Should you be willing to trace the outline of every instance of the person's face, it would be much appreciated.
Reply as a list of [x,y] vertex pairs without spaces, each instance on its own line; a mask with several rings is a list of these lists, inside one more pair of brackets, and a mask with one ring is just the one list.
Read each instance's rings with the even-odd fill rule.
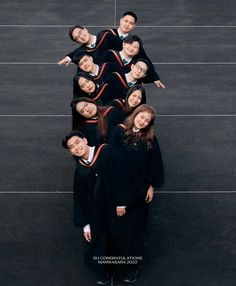
[[137,106],[141,103],[142,97],[142,95],[141,90],[136,90],[132,92],[128,98],[128,103],[129,107],[132,107],[133,108]]
[[126,54],[130,57],[133,57],[138,54],[140,46],[138,41],[135,41],[131,43],[127,43],[123,42],[123,49]]
[[88,102],[83,101],[78,103],[77,102],[76,108],[77,112],[82,116],[85,118],[90,118],[94,117],[97,113],[97,106],[95,104]]
[[78,81],[78,86],[79,84],[80,89],[86,93],[93,93],[95,91],[96,87],[94,82],[83,77],[80,77]]
[[139,112],[134,119],[134,127],[137,129],[143,129],[147,127],[151,121],[152,118],[150,113],[146,111],[142,111],[144,112]]
[[72,136],[67,142],[68,149],[71,155],[75,156],[84,157],[88,151],[87,139],[85,138],[81,138],[77,136]]
[[146,63],[142,62],[143,61],[138,61],[137,63],[132,65],[131,67],[131,71],[134,78],[136,79],[140,79],[146,76],[147,71],[148,67],[147,67]]
[[130,33],[135,27],[135,20],[132,16],[128,15],[125,16],[120,19],[120,26],[119,26],[121,30],[122,33],[127,34],[125,33]]
[[78,28],[75,28],[72,33],[72,36],[74,40],[78,43],[83,44],[87,44],[89,42],[90,36],[90,35],[87,29],[86,28],[82,29]]
[[89,73],[90,72],[92,71],[93,63],[93,58],[90,56],[84,55],[86,56],[83,56],[80,60],[78,64],[79,68],[84,71]]

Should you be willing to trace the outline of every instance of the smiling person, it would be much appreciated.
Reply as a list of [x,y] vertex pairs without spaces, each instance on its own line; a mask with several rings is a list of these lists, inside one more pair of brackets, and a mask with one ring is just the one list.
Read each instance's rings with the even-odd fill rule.
[[123,48],[121,51],[117,51],[113,50],[104,51],[101,57],[101,61],[104,62],[114,62],[123,72],[128,73],[130,70],[132,63],[140,59],[145,59],[148,63],[149,68],[148,69],[147,74],[143,80],[144,83],[155,83],[158,87],[163,88],[165,88],[165,86],[161,81],[159,76],[154,67],[154,66],[146,54],[143,48],[143,44],[141,39],[138,36],[134,35],[128,35],[123,41]]
[[97,275],[97,285],[109,285],[110,279],[107,267],[103,264],[99,264],[98,260],[94,259],[94,256],[98,257],[107,256],[107,239],[109,211],[112,204],[110,203],[111,197],[111,193],[118,185],[121,186],[121,180],[119,177],[119,185],[116,177],[117,172],[116,167],[113,162],[112,154],[108,145],[104,144],[96,147],[88,144],[87,139],[84,134],[78,131],[72,131],[62,139],[62,143],[63,147],[68,150],[71,155],[75,158],[76,166],[74,176],[73,203],[73,220],[76,227],[82,227],[85,243],[84,260],[87,266],[91,268]]
[[140,47],[142,47],[142,42],[140,38],[138,36],[134,35],[129,35],[123,40],[122,49],[121,51],[116,50],[111,50],[105,51],[101,57],[102,62],[114,62],[120,69],[129,70],[130,68],[133,57],[139,53]]
[[79,48],[78,48],[73,51],[69,53],[62,59],[58,62],[59,65],[63,65],[68,66],[71,62],[75,54],[80,51],[85,51],[94,58],[94,61],[97,62],[99,61],[99,57],[101,52],[108,49],[119,49],[120,47],[120,41],[117,37],[117,36],[112,33],[108,31],[102,31],[100,32],[96,35],[91,34],[88,30],[88,29],[80,25],[76,25],[76,26],[70,28],[69,31],[69,35],[71,40],[79,44]]
[[[148,207],[153,198],[154,192],[154,187],[161,187],[164,183],[164,174],[162,158],[160,148],[156,137],[154,134],[153,126],[155,119],[155,110],[149,105],[143,104],[136,108],[132,114],[128,116],[123,125],[116,127],[112,133],[109,142],[119,156],[120,160],[123,160],[123,176],[126,176],[128,183],[127,182],[126,204],[121,208],[117,208],[117,213],[120,213],[120,217],[115,219],[112,224],[114,228],[111,232],[114,240],[114,248],[118,255],[136,257],[142,256],[143,242],[143,238],[147,221]],[[136,264],[129,264],[125,266],[125,270],[124,282],[129,283],[134,283],[137,279],[138,263]]]
[[87,97],[91,99],[96,103],[99,105],[106,105],[113,98],[111,89],[108,83],[96,84],[96,83],[93,77],[87,73],[81,72],[76,75],[73,80],[74,85],[73,86],[73,97],[76,98],[83,97]]
[[101,84],[104,80],[106,76],[112,72],[118,71],[119,69],[117,68],[115,63],[110,62],[106,62],[100,63],[98,64],[94,63],[93,57],[88,54],[89,53],[83,52],[79,52],[78,54],[77,52],[73,58],[73,63],[77,65],[77,73],[82,72],[80,71],[85,72],[92,76],[95,83],[97,84]]
[[119,27],[117,28],[112,28],[108,30],[107,30],[115,36],[116,36],[120,46],[119,47],[117,50],[121,50],[122,48],[122,43],[125,38],[130,35],[130,34],[135,28],[137,20],[137,16],[134,12],[130,11],[126,11],[121,17],[119,23]]
[[83,132],[88,140],[89,144],[96,146],[108,141],[108,137],[113,127],[117,125],[123,121],[121,115],[114,107],[110,106],[98,106],[94,101],[90,99],[85,97],[81,97],[73,100],[71,104],[73,115],[73,129]]
[[110,105],[115,107],[122,115],[123,119],[124,119],[133,112],[136,108],[142,104],[146,103],[146,94],[145,90],[143,86],[139,84],[136,84],[132,86],[128,91],[125,99],[114,99],[114,100],[110,102]]
[[130,72],[126,73],[122,72],[114,72],[105,79],[105,83],[108,83],[111,87],[112,85],[112,93],[113,99],[118,98],[125,98],[126,94],[130,87],[131,87],[135,84],[140,83],[142,83],[143,78],[145,77],[148,70],[148,64],[147,60],[143,59],[138,59],[140,60],[135,61],[131,64],[131,68]]

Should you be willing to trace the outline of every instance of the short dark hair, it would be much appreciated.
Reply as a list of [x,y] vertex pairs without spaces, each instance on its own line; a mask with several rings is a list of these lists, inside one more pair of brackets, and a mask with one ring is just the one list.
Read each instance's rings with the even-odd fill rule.
[[134,19],[136,24],[137,20],[137,16],[134,12],[130,11],[125,11],[127,12],[123,13],[124,14],[120,17],[122,18],[126,16],[127,15],[132,16]]
[[91,55],[90,55],[85,51],[80,51],[76,53],[75,54],[72,59],[72,62],[77,65],[78,65],[81,59],[85,56],[91,57]]
[[139,44],[141,48],[143,45],[143,43],[141,39],[136,35],[128,35],[123,41],[124,43],[128,43],[131,44],[135,41],[137,41]]
[[63,148],[68,149],[67,143],[69,139],[75,136],[76,136],[80,138],[85,138],[85,136],[82,132],[78,131],[72,131],[62,139],[62,144]]
[[69,35],[72,41],[77,41],[73,38],[72,34],[75,28],[84,29],[84,27],[80,25],[75,25],[77,26],[70,27],[69,30]]
[[132,64],[136,65],[135,64],[140,61],[145,63],[146,64],[148,69],[149,69],[150,65],[149,61],[147,59],[143,58],[138,58],[134,60],[133,59]]

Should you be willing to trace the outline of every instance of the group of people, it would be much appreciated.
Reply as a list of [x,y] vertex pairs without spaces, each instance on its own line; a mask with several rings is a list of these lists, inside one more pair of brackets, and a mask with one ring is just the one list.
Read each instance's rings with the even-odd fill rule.
[[85,27],[78,25],[69,29],[69,37],[80,45],[76,50],[67,54],[58,64],[66,66],[72,62],[77,66],[77,72],[73,79],[73,99],[71,103],[72,113],[72,130],[62,140],[63,147],[68,150],[75,160],[76,164],[74,176],[73,216],[75,225],[82,227],[85,240],[84,258],[87,265],[97,273],[97,285],[106,285],[110,283],[111,276],[116,274],[125,283],[135,283],[140,263],[142,259],[143,243],[147,220],[149,204],[153,198],[155,187],[162,187],[164,180],[164,173],[161,153],[158,141],[153,128],[156,115],[154,108],[146,103],[146,93],[143,83],[154,83],[160,88],[165,88],[151,61],[146,54],[142,41],[138,36],[131,34],[137,21],[135,12],[129,11],[123,14],[118,28],[102,31],[95,35],[91,34]]

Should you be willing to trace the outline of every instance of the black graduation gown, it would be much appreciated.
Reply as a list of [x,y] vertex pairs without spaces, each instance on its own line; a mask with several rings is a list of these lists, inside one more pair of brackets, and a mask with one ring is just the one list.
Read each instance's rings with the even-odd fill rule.
[[[118,98],[122,98],[122,99],[126,97],[127,92],[129,89],[128,83],[126,79],[125,74],[122,72],[114,72],[108,76],[105,80],[106,83],[109,83],[110,86],[112,86],[112,91],[113,91],[112,95],[113,97],[112,99]],[[138,83],[140,83],[140,81],[135,82]]]
[[[116,64],[111,62],[103,62],[98,65],[99,67],[99,71],[97,76],[93,76],[93,79],[95,83],[100,85],[101,84],[105,81],[104,80],[107,76],[109,74],[113,72],[119,71],[119,68],[117,68]],[[85,72],[78,67],[77,69],[77,73],[81,72]],[[87,74],[91,76],[89,73]]]
[[126,117],[130,114],[130,112],[126,112],[125,109],[125,99],[116,99],[112,100],[109,104],[111,106],[115,107],[118,112],[120,113],[123,120],[124,121]]
[[102,31],[97,34],[97,40],[94,48],[90,48],[85,45],[81,45],[80,47],[73,51],[67,54],[72,60],[73,58],[77,52],[85,51],[87,53],[93,57],[95,63],[99,63],[100,61],[100,54],[105,50],[112,49],[116,48],[115,49],[120,46],[118,38],[110,32],[106,31]]
[[98,105],[102,106],[107,104],[113,97],[111,88],[108,83],[99,85],[96,86],[96,90],[92,93],[87,93],[81,90],[79,87],[77,82],[75,82],[75,77],[74,79],[73,98],[86,97],[91,99]]
[[101,57],[101,60],[104,62],[110,62],[115,64],[117,68],[118,71],[123,71],[125,73],[130,71],[131,63],[125,65],[122,61],[122,59],[119,54],[119,51],[113,50],[107,50],[109,51],[104,51],[104,52]]
[[112,50],[104,51],[101,56],[101,60],[104,62],[114,62],[117,66],[123,73],[127,73],[130,71],[131,67],[132,64],[134,60],[142,59],[146,59],[148,61],[149,65],[148,71],[146,75],[142,80],[143,83],[152,83],[155,81],[160,80],[160,78],[158,74],[155,70],[155,68],[151,61],[147,55],[143,48],[141,48],[140,52],[135,56],[133,58],[129,64],[125,64],[123,63],[118,51]]
[[98,120],[97,118],[87,119],[82,122],[82,127],[81,125],[78,129],[77,124],[78,120],[82,120],[77,118],[75,113],[75,118],[74,123],[75,125],[73,129],[81,131],[85,136],[87,138],[89,146],[97,146],[103,143],[108,141],[108,137],[113,127],[121,123],[122,122],[122,118],[120,114],[114,107],[111,106],[106,108],[102,115],[105,119],[107,123],[107,136],[102,136],[101,132],[98,127]]
[[107,31],[115,36],[117,40],[116,41],[116,49],[114,46],[112,49],[120,51],[121,49],[122,51],[123,45],[123,40],[125,39],[120,39],[118,32],[118,29],[116,28],[111,28],[107,30],[105,31]]
[[124,144],[124,137],[125,129],[119,125],[113,131],[109,141],[111,146],[119,159],[123,166],[121,173],[124,181],[127,179],[127,185],[125,197],[123,200],[126,206],[126,214],[120,218],[113,216],[111,217],[110,226],[110,234],[113,241],[113,252],[118,255],[131,256],[138,256],[142,255],[143,237],[145,229],[147,218],[148,204],[145,203],[146,192],[151,184],[154,187],[161,187],[164,182],[164,175],[162,159],[159,145],[156,137],[154,137],[152,149],[148,149],[145,141],[137,142],[134,133],[133,142],[127,145]]
[[83,160],[75,156],[76,166],[74,179],[73,206],[73,219],[75,226],[83,227],[89,224],[90,226],[92,239],[90,243],[85,242],[84,257],[85,263],[99,275],[105,275],[105,265],[99,265],[97,261],[92,258],[95,256],[99,257],[107,255],[107,235],[108,215],[111,193],[111,189],[113,189],[113,185],[117,185],[117,181],[113,182],[113,175],[117,172],[112,172],[112,168],[110,162],[112,159],[109,153],[109,147],[106,143],[95,148],[94,156],[92,161],[90,164],[86,164]]
[[157,72],[156,71],[154,66],[152,62],[147,55],[142,46],[139,52],[136,56],[134,56],[132,60],[145,59],[148,61],[149,65],[148,71],[146,75],[142,80],[143,83],[153,83],[155,81],[160,80],[160,78]]

